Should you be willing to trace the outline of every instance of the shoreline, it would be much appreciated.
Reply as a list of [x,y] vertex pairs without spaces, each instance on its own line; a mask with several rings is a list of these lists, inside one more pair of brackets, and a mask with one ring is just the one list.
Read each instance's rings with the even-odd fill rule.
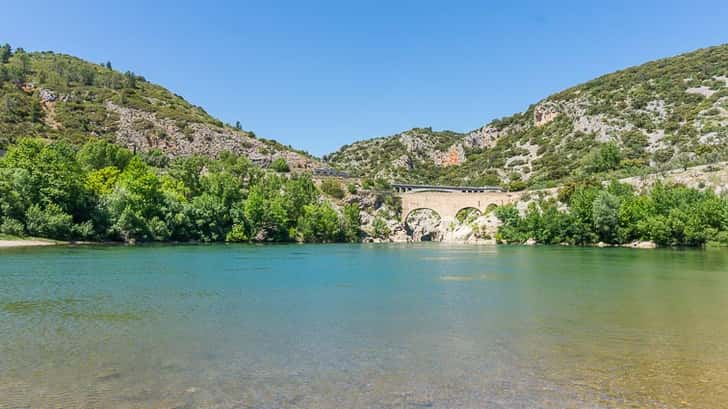
[[62,244],[66,243],[47,240],[33,239],[24,240],[22,239],[12,239],[6,240],[0,239],[0,248],[8,248],[29,247],[33,247],[52,246]]

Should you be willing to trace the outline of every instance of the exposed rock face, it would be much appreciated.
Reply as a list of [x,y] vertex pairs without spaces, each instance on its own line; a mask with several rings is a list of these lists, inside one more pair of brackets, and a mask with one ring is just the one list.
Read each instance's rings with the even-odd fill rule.
[[728,162],[720,162],[709,165],[704,165],[688,168],[687,170],[679,169],[666,172],[652,174],[621,179],[620,182],[630,184],[639,190],[644,190],[649,188],[657,183],[676,184],[684,185],[688,187],[700,190],[704,190],[709,189],[720,195],[728,192]]
[[486,125],[466,135],[463,142],[466,147],[473,148],[490,148],[496,145],[498,139],[503,133],[491,125]]
[[407,151],[412,152],[421,151],[427,148],[427,143],[420,136],[415,133],[406,132],[401,134],[399,138],[401,142],[405,147]]
[[534,126],[539,127],[547,124],[554,120],[559,114],[558,107],[553,103],[547,102],[539,105],[535,107],[534,112]]
[[470,225],[466,224],[461,224],[454,227],[454,229],[446,231],[443,236],[443,242],[467,242],[473,235],[473,229]]
[[154,149],[158,149],[171,158],[197,154],[215,157],[221,153],[227,151],[246,156],[258,165],[267,166],[274,158],[283,157],[292,168],[311,169],[320,166],[317,162],[303,155],[290,151],[275,150],[262,141],[251,137],[247,133],[226,128],[200,123],[191,123],[182,129],[174,120],[157,118],[155,114],[137,109],[122,107],[111,102],[106,102],[106,109],[119,115],[119,123],[116,133],[116,141],[132,150],[147,151]]
[[397,159],[393,161],[392,166],[396,168],[403,168],[408,170],[412,169],[414,165],[413,164],[412,159],[408,154],[404,154]]
[[434,163],[438,166],[446,167],[451,166],[458,165],[464,162],[466,158],[464,149],[462,144],[455,144],[449,148],[447,152],[443,152],[437,151],[433,152],[432,157]]

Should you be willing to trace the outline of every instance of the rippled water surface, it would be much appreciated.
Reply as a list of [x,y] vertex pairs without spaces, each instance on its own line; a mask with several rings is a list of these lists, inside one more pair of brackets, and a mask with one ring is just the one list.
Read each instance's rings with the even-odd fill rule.
[[421,245],[237,246],[195,246],[50,248],[0,250],[0,408],[381,408],[684,407],[713,408],[728,407],[728,251],[699,251]]

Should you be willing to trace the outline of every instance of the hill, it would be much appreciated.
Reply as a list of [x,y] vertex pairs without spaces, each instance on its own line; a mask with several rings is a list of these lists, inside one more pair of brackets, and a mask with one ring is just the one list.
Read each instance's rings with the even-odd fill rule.
[[30,136],[83,142],[89,138],[104,138],[139,152],[154,154],[158,152],[170,158],[195,154],[216,157],[223,151],[230,151],[248,157],[256,163],[266,165],[281,156],[294,168],[309,168],[317,166],[317,161],[307,154],[274,141],[255,137],[254,133],[224,124],[207,113],[203,108],[191,104],[182,97],[131,72],[121,73],[112,69],[111,63],[93,64],[75,57],[51,52],[28,52],[5,45],[0,48],[0,150],[22,137]]
[[531,106],[524,112],[493,121],[469,133],[437,132],[427,129],[415,129],[392,136],[363,141],[345,146],[325,158],[333,166],[360,176],[392,178],[399,181],[481,185],[497,183],[517,189],[527,186],[550,186],[577,176],[596,175],[621,177],[724,160],[728,157],[728,44],[651,62],[603,76],[548,97]]

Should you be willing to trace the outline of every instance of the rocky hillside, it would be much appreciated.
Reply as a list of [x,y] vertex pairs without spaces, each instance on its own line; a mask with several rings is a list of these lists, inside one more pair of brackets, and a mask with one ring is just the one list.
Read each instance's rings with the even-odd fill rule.
[[158,152],[170,158],[193,154],[198,154],[215,157],[222,151],[231,151],[248,157],[256,163],[267,165],[275,158],[282,157],[294,168],[312,168],[318,166],[318,162],[307,154],[270,140],[258,138],[251,132],[227,125],[209,115],[205,110],[188,102],[182,97],[131,72],[121,73],[112,69],[111,63],[93,64],[71,56],[47,52],[28,52],[5,45],[0,48],[0,149],[24,136],[37,136],[52,139],[64,138],[80,142],[91,137],[105,138],[140,152]]
[[465,159],[465,152],[460,141],[464,138],[463,134],[446,131],[440,132],[434,131],[430,128],[415,128],[394,136],[377,138],[358,142],[344,146],[324,159],[336,167],[345,168],[349,174],[356,176],[370,176],[375,175],[386,179],[405,180],[416,182],[423,182],[431,180],[435,176],[430,171],[434,167],[443,169],[461,164]]
[[728,157],[728,44],[648,63],[604,76],[553,95],[531,106],[524,112],[491,122],[467,134],[416,129],[392,136],[359,142],[344,147],[327,157],[331,165],[362,176],[393,178],[400,181],[472,184],[501,184],[516,189],[528,186],[547,186],[574,177],[593,175],[621,177],[724,160]]

